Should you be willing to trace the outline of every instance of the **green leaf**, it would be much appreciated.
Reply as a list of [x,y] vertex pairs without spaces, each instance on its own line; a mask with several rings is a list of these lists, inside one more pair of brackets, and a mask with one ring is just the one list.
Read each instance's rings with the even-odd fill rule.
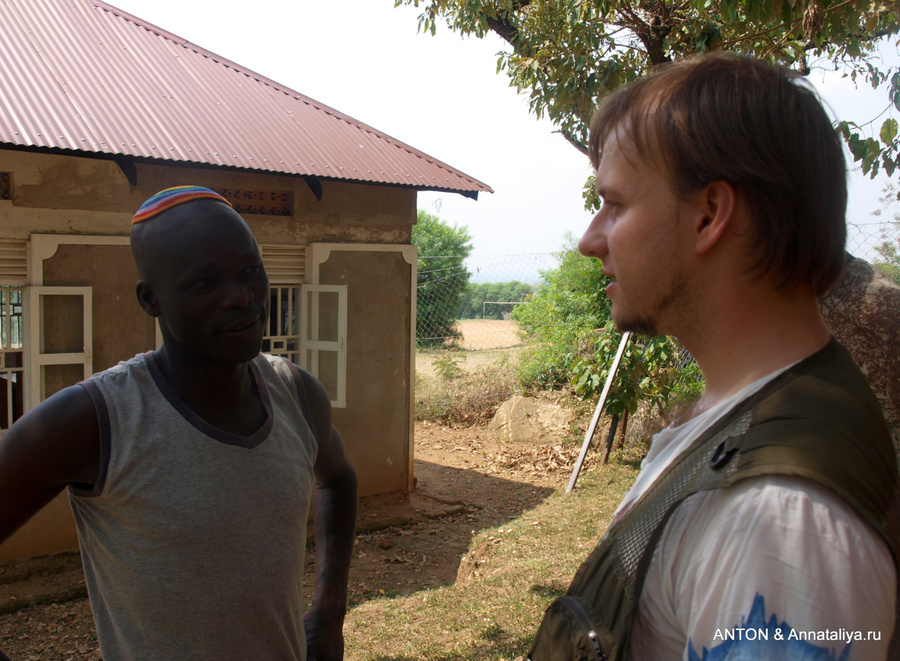
[[862,168],[864,173],[867,173],[875,166],[877,157],[880,155],[881,151],[880,145],[872,138],[866,138],[862,161]]
[[898,120],[890,118],[884,121],[880,131],[880,137],[883,143],[890,146],[898,135]]
[[900,70],[899,72],[894,73],[891,79],[891,87],[889,90],[889,97],[895,108],[900,112]]
[[847,140],[850,138],[850,122],[845,121],[841,121],[839,125],[839,129],[844,139]]

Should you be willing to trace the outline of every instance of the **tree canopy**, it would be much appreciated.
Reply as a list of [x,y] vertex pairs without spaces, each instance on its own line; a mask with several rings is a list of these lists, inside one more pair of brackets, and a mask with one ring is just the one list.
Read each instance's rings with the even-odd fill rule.
[[495,283],[470,283],[464,298],[459,315],[459,319],[503,319],[505,315],[510,315],[513,307],[512,303],[524,302],[533,292],[534,286],[517,281]]
[[434,32],[441,23],[462,34],[482,37],[492,31],[506,41],[510,48],[499,54],[498,71],[506,71],[512,85],[529,95],[531,111],[539,117],[547,115],[574,146],[584,152],[590,118],[600,96],[676,57],[718,49],[749,54],[785,65],[806,74],[817,68],[838,70],[858,83],[885,90],[885,112],[877,118],[864,117],[842,122],[840,129],[856,161],[873,177],[881,168],[890,175],[900,164],[900,142],[895,111],[900,113],[900,68],[885,66],[875,55],[881,39],[896,38],[900,29],[900,3],[888,0],[395,0],[395,5],[422,6],[419,29]]
[[420,346],[440,346],[454,341],[461,334],[453,327],[469,284],[470,272],[463,266],[472,249],[471,237],[465,227],[449,226],[438,217],[419,209],[416,223],[413,227],[411,243],[418,247],[417,304],[416,335]]

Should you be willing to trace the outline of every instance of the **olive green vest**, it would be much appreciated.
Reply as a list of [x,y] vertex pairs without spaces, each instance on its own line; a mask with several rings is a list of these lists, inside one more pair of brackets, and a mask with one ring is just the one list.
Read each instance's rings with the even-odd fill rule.
[[566,595],[555,600],[548,609],[528,657],[531,661],[625,660],[630,636],[644,580],[655,548],[672,513],[687,496],[700,491],[726,488],[741,480],[768,475],[792,475],[810,479],[840,496],[887,541],[896,562],[899,556],[900,508],[897,461],[882,413],[861,372],[841,345],[833,339],[825,348],[781,374],[714,423],[666,471],[609,530],[577,572]]

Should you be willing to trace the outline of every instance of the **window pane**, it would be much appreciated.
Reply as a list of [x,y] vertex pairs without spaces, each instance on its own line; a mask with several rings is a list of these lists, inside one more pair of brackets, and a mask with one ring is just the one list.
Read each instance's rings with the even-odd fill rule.
[[22,305],[22,288],[0,287],[0,349],[22,349],[23,332]]
[[[326,292],[308,291],[309,299],[307,309],[311,311],[306,322],[308,332],[307,336],[311,339],[320,341],[335,342],[339,341],[338,315],[339,309],[339,292]],[[314,304],[318,296],[318,307]]]
[[270,354],[283,356],[294,362],[298,362],[299,340],[297,317],[299,313],[299,288],[295,286],[272,285],[270,289],[270,310],[268,328],[268,332],[263,341],[263,351]]
[[42,330],[42,342],[41,353],[78,353],[83,351],[85,346],[84,335],[83,300],[81,296],[63,295],[48,295],[41,296],[44,324]]
[[0,375],[0,429],[8,429],[23,413],[24,392],[23,383],[23,373],[18,371],[1,370]]
[[23,413],[24,405],[23,332],[22,300],[23,292],[22,287],[0,287],[0,430],[8,429]]

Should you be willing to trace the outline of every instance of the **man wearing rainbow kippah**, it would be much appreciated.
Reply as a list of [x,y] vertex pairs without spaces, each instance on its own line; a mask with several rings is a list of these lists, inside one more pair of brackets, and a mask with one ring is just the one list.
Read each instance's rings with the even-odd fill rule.
[[[318,380],[289,361],[259,353],[268,317],[269,285],[256,241],[248,225],[222,196],[206,188],[186,186],[164,190],[144,203],[132,219],[131,248],[140,273],[136,296],[142,308],[159,322],[164,344],[52,396],[21,418],[0,441],[0,543],[66,487],[75,517],[89,594],[104,660],[253,659],[327,661],[343,659],[342,629],[357,508],[357,477],[331,421],[330,401]],[[302,587],[307,521],[310,506],[314,510],[317,574],[311,607],[304,616]]]

